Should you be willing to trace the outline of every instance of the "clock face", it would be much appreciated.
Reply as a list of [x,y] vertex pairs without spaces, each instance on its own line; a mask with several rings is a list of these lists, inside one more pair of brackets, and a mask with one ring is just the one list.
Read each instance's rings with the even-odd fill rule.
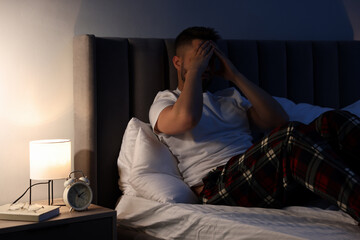
[[68,204],[76,210],[85,210],[90,204],[92,200],[92,193],[90,187],[86,184],[82,182],[78,182],[69,187],[67,195]]

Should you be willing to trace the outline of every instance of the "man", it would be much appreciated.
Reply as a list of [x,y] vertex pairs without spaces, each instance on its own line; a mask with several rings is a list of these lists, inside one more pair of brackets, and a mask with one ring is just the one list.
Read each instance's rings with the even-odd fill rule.
[[[360,222],[360,180],[359,176],[360,162],[360,119],[346,112],[336,111],[325,113],[308,126],[295,122],[288,122],[288,116],[279,104],[267,93],[244,77],[217,46],[218,35],[212,28],[193,27],[184,30],[175,40],[176,55],[172,60],[178,76],[178,88],[174,91],[165,91],[158,93],[150,110],[149,116],[152,127],[162,141],[167,145],[179,162],[179,168],[186,182],[198,195],[203,203],[261,207],[272,207],[279,208],[293,203],[297,193],[305,194],[310,197],[310,191],[336,204]],[[206,92],[207,88],[214,73],[229,81],[239,88],[246,98],[242,97],[235,88],[230,88],[214,93]],[[258,143],[252,144],[250,123],[264,130],[275,129]],[[341,129],[345,130],[338,136]]]

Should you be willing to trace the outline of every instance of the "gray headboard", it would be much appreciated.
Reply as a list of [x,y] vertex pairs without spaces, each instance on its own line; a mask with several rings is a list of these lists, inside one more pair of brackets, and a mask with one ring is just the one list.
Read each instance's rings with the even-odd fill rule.
[[[166,89],[175,89],[177,85],[176,73],[171,60],[174,53],[173,47],[174,39],[143,39],[103,38],[90,35],[83,35],[74,37],[74,93],[75,115],[75,139],[74,143],[75,161],[75,169],[82,169],[90,179],[92,188],[94,192],[94,203],[114,209],[117,200],[121,193],[118,188],[117,159],[121,145],[123,133],[130,118],[134,116],[148,123],[148,110],[157,92]],[[243,74],[274,96],[286,97],[296,102],[303,102],[337,108],[345,106],[360,98],[360,41],[339,42],[329,41],[320,42],[302,41],[269,41],[235,40],[220,40],[219,45]],[[226,87],[229,83],[222,81],[214,83],[213,89]]]

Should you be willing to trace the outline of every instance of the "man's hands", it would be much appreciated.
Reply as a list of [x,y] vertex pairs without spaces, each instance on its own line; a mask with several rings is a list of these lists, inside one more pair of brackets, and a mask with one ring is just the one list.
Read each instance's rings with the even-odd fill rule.
[[239,73],[239,72],[236,68],[232,63],[218,47],[215,43],[211,41],[212,46],[213,44],[214,50],[214,55],[219,59],[220,63],[219,69],[215,70],[214,73],[216,75],[223,77],[223,78],[232,82],[236,81],[235,80],[236,75],[240,74]]
[[210,60],[213,55],[215,47],[214,46],[210,41],[205,41],[200,43],[198,47],[199,48],[195,49],[194,48],[193,54],[190,58],[188,71],[191,72],[195,72],[199,74],[200,76],[207,70],[209,63]]
[[[236,76],[239,72],[229,59],[225,55],[218,47],[213,41],[204,41],[199,44],[198,48],[194,49],[193,55],[190,59],[188,71],[195,71],[201,75],[205,72],[208,71],[215,75],[217,75],[227,80],[234,82]],[[218,69],[215,69],[215,65],[214,62],[211,62],[212,58],[218,58],[220,65]]]

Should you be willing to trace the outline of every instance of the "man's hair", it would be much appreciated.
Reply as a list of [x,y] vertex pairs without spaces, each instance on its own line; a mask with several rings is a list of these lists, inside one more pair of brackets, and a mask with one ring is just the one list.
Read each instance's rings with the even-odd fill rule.
[[207,40],[211,40],[215,42],[220,39],[220,35],[212,28],[206,27],[200,27],[194,26],[196,27],[190,27],[184,30],[176,37],[175,42],[175,51],[177,55],[178,53],[178,49],[183,46],[188,45],[190,45],[194,39]]

